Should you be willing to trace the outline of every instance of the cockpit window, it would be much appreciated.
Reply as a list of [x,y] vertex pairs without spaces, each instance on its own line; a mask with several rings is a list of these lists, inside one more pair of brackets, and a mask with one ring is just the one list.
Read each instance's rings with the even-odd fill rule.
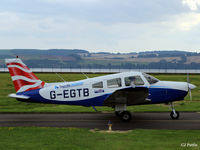
[[158,82],[159,80],[154,77],[147,74],[143,73],[144,76],[149,83],[150,84],[154,84]]
[[125,77],[125,84],[126,86],[135,85],[144,85],[144,82],[140,76],[128,76],[130,77]]
[[107,87],[110,88],[117,88],[122,86],[121,79],[122,78],[113,78],[115,79],[107,80]]

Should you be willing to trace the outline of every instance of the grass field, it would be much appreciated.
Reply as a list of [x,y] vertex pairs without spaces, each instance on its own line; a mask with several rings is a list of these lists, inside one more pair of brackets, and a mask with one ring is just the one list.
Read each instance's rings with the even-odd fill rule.
[[[8,73],[0,73],[0,112],[94,112],[94,111],[91,107],[73,106],[63,105],[45,104],[41,104],[25,103],[17,101],[13,99],[6,96],[11,93],[15,93],[15,91],[10,77]],[[178,102],[174,105],[176,105],[176,109],[180,111],[200,111],[200,75],[190,75],[190,76],[191,83],[195,84],[197,87],[196,89],[192,91],[193,97],[193,101],[189,101],[189,96],[187,96],[185,101]],[[152,105],[132,106],[127,108],[131,111],[139,112],[150,111],[169,111],[169,107],[167,105],[159,104],[157,105]],[[162,75],[155,74],[154,76],[161,80],[176,81],[186,81],[186,75],[178,75],[160,74]],[[36,75],[42,80],[46,82],[62,82],[60,78],[55,74],[37,73]],[[73,81],[82,79],[86,78],[81,74],[61,74],[62,77],[67,81]],[[98,112],[99,111],[114,111],[110,108],[106,107],[97,107]],[[89,77],[93,77],[98,76],[103,74],[88,74]]]
[[[37,149],[42,150],[59,150],[63,149],[78,150],[102,150],[100,149],[109,150],[123,150],[142,149],[149,150],[153,149],[158,150],[169,150],[190,149],[195,150],[200,149],[200,130],[152,130],[136,129],[126,133],[110,133],[92,132],[87,129],[69,128],[54,128],[32,127],[0,127],[0,150],[33,150]],[[6,96],[10,93],[15,93],[15,91],[11,80],[9,74],[5,73],[0,73],[0,112],[95,112],[92,108],[88,107],[46,104],[42,104],[22,103]],[[191,82],[198,86],[193,92],[193,101],[189,101],[187,96],[186,100],[176,103],[177,110],[182,111],[200,111],[200,99],[199,95],[200,77],[199,75],[191,75]],[[132,106],[127,109],[133,111],[141,112],[148,111],[169,111],[168,105],[160,105]],[[153,75],[161,80],[182,81],[186,80],[186,75]],[[46,82],[57,82],[62,81],[54,74],[36,74],[40,79]],[[81,74],[60,74],[66,81],[72,81],[82,79],[85,77]],[[100,111],[112,111],[112,108],[102,107],[96,107]],[[98,74],[90,74],[87,76],[91,77],[98,76]]]
[[176,130],[176,132],[173,130],[144,130],[138,129],[131,131],[127,133],[108,133],[92,132],[87,129],[65,128],[49,128],[27,127],[0,127],[0,149],[3,150],[28,150],[59,150],[63,149],[68,150],[103,150],[130,150],[134,149],[157,150],[164,150],[195,149],[200,149],[200,130]]

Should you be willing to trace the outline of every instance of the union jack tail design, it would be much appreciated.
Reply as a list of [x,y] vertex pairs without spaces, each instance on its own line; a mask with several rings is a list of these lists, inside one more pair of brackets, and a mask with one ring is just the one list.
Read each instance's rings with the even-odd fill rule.
[[46,83],[38,79],[34,73],[20,60],[22,59],[16,58],[14,59],[6,59],[5,61],[8,68],[13,82],[17,93],[22,92],[24,92],[41,88],[43,88],[45,84]]

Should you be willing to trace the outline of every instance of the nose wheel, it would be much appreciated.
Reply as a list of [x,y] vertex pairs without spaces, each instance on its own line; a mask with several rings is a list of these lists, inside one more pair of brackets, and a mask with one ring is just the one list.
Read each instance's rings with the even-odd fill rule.
[[170,115],[173,120],[180,118],[179,117],[179,112],[177,111],[171,111]]
[[171,119],[175,120],[179,118],[179,112],[175,110],[173,103],[172,102],[170,103],[171,107],[172,110],[170,114]]

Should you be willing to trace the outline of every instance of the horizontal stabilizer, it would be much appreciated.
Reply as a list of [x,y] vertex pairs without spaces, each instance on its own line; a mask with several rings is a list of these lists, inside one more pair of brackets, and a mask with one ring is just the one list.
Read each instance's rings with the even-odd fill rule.
[[9,94],[8,96],[12,98],[23,99],[29,99],[31,97],[23,95]]

